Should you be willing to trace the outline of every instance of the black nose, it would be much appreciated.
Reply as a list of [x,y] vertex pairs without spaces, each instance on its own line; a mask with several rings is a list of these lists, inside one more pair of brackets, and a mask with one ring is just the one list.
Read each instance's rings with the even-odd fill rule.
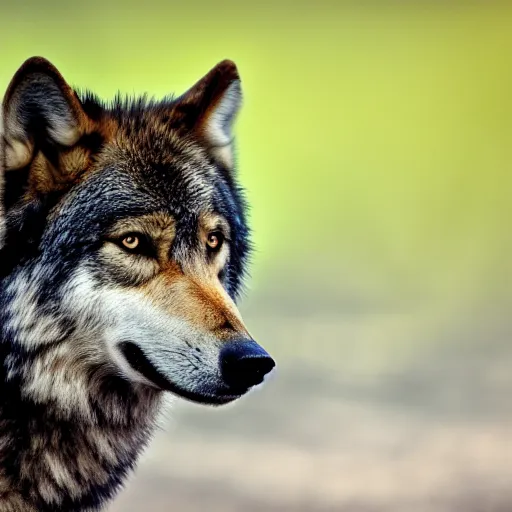
[[238,341],[227,343],[222,349],[220,355],[220,364],[222,377],[227,385],[231,387],[245,389],[261,383],[266,375],[274,368],[275,362],[263,348],[253,341]]

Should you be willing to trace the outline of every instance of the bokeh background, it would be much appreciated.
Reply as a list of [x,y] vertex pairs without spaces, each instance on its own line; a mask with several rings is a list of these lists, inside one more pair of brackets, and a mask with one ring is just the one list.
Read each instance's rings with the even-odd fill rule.
[[91,88],[106,99],[118,91],[162,95],[185,90],[224,57],[237,61],[243,81],[245,104],[237,125],[239,176],[247,191],[256,246],[247,296],[240,307],[253,334],[274,356],[280,366],[268,383],[233,406],[214,410],[188,404],[177,405],[124,491],[109,512],[217,511],[502,512],[512,511],[512,232],[511,223],[512,105],[512,5],[508,2],[291,0],[248,2],[218,0],[214,2],[113,1],[1,0],[0,5],[0,90],[4,90],[19,65],[29,56],[42,55],[52,60],[72,84]]

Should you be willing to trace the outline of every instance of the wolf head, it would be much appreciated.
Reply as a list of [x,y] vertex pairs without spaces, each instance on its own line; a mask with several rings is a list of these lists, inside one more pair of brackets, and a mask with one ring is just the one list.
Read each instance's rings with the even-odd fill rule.
[[[62,401],[72,410],[75,396],[97,374],[106,382],[124,381],[134,387],[164,390],[201,403],[220,404],[232,401],[263,380],[275,362],[250,336],[235,305],[246,267],[249,245],[244,202],[234,171],[232,126],[241,102],[240,80],[234,63],[224,60],[182,96],[161,101],[117,99],[108,106],[89,93],[77,94],[47,60],[32,57],[15,75],[3,100],[2,163],[4,171],[3,209],[5,214],[5,236],[0,265],[3,315],[2,338],[18,347],[7,359],[10,378],[20,378],[25,392],[40,401]],[[39,371],[23,363],[23,357],[37,352]]]

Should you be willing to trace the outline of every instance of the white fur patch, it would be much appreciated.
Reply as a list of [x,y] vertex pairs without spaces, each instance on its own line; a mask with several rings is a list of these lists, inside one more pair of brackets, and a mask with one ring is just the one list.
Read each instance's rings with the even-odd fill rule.
[[[75,498],[81,495],[81,489],[73,476],[59,458],[53,455],[47,450],[44,456],[45,462],[52,477],[53,482],[51,487],[56,497],[60,497],[57,488],[66,488],[70,495]],[[53,485],[54,481],[56,485]]]
[[[73,413],[77,413],[84,418],[90,417],[92,412],[86,393],[88,388],[87,375],[77,362],[76,346],[67,344],[58,346],[37,358],[32,363],[25,371],[25,381],[23,387],[23,392],[37,403],[46,403],[51,400],[59,404],[63,416]],[[54,365],[60,359],[61,365]]]
[[229,86],[211,114],[209,116],[204,126],[204,135],[211,148],[215,158],[222,163],[229,169],[233,168],[232,128],[236,115],[240,108],[242,99],[240,81],[235,79]]
[[15,170],[23,167],[29,163],[32,155],[32,146],[27,143],[13,139],[9,139],[9,145],[5,147],[5,155],[6,169],[11,170]]
[[17,335],[15,341],[27,347],[33,347],[54,342],[57,339],[62,335],[57,318],[53,315],[42,313],[37,301],[40,291],[37,280],[29,280],[25,277],[19,276],[7,287],[7,292],[12,298],[8,303],[6,308],[7,320],[4,327]]
[[14,108],[6,109],[5,117],[3,120],[3,134],[6,143],[4,148],[6,169],[3,171],[18,169],[28,164],[32,156],[33,146],[31,140],[24,131],[16,115],[18,110],[16,102]]
[[69,147],[74,145],[78,140],[81,134],[76,121],[70,117],[71,115],[64,117],[49,114],[48,118],[49,124],[49,133],[52,139],[56,141],[58,144]]
[[[119,344],[124,341],[132,342],[138,346],[159,372],[175,384],[186,389],[194,389],[200,381],[218,378],[218,346],[205,339],[206,335],[196,330],[186,321],[171,316],[155,306],[140,293],[136,291],[110,287],[98,287],[86,270],[82,269],[77,271],[64,292],[65,302],[64,306],[79,325],[83,325],[84,332],[94,332],[93,340],[86,337],[81,342],[81,346],[93,345],[99,357],[106,358],[117,367],[121,374],[133,382],[138,382],[148,385],[153,385],[129,365],[119,350]],[[202,347],[200,357],[195,349],[198,344]]]

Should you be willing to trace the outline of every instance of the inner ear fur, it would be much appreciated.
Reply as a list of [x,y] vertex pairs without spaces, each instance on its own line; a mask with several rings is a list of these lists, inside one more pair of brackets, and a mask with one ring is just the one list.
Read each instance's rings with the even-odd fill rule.
[[25,62],[13,77],[5,95],[2,106],[4,138],[4,166],[7,171],[24,167],[32,160],[37,145],[47,144],[68,147],[73,146],[87,130],[89,122],[76,94],[59,72],[49,61],[40,57],[33,57]]
[[229,60],[224,60],[218,64],[175,102],[173,110],[173,117],[177,123],[181,124],[192,130],[218,163],[228,169],[233,169],[233,126],[242,102],[242,97],[240,77],[235,63]]
[[10,83],[3,100],[1,114],[3,127],[1,132],[2,138],[0,146],[0,167],[2,171],[4,183],[4,195],[3,206],[4,210],[14,203],[23,191],[45,194],[62,188],[73,177],[67,175],[68,170],[59,166],[59,157],[75,145],[80,138],[93,130],[92,122],[85,113],[75,92],[67,83],[57,69],[46,58],[34,57],[25,62],[16,73]]

